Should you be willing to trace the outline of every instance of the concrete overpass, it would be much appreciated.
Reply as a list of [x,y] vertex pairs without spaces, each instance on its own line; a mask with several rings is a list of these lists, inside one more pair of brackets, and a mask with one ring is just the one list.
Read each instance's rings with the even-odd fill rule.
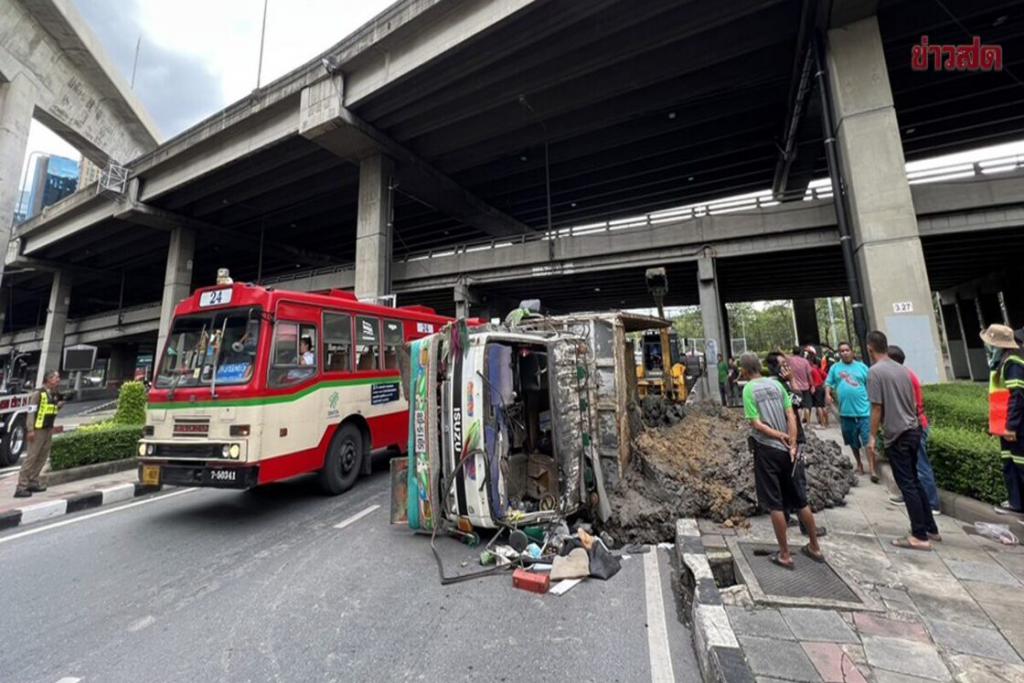
[[[9,331],[35,326],[41,300],[70,301],[66,312],[76,319],[161,299],[161,321],[194,284],[212,281],[216,267],[228,266],[240,280],[286,279],[311,268],[335,271],[353,265],[350,284],[361,297],[414,289],[418,296],[474,280],[503,295],[553,282],[552,294],[586,280],[574,250],[636,245],[640,235],[540,239],[572,225],[619,220],[769,186],[782,203],[802,199],[810,179],[836,173],[842,185],[830,220],[823,205],[804,206],[820,244],[744,256],[728,251],[730,226],[716,215],[672,231],[652,227],[647,238],[676,240],[675,259],[692,264],[679,294],[705,293],[707,337],[723,339],[720,298],[743,296],[749,273],[768,267],[787,271],[791,292],[827,291],[845,269],[840,244],[849,244],[869,323],[904,336],[926,379],[941,376],[937,327],[930,312],[935,260],[956,250],[921,229],[903,162],[1018,136],[1023,98],[1007,74],[918,73],[910,68],[910,47],[923,33],[954,44],[967,24],[1003,46],[1009,63],[1024,45],[1020,1],[980,7],[966,0],[948,0],[944,11],[929,0],[803,2],[760,0],[627,3],[623,1],[462,3],[449,1],[402,0],[326,53],[128,164],[134,182],[121,197],[72,197],[21,228],[9,259],[22,270],[10,280],[18,299],[9,309]],[[519,240],[518,246],[435,257],[427,270],[416,255],[426,250],[439,254],[482,239]],[[53,262],[77,282],[72,296],[60,296],[63,279],[32,269]],[[525,269],[501,271],[499,250],[531,264],[528,281]],[[723,251],[700,261],[685,250],[710,242]],[[940,272],[967,281],[972,273],[949,260]],[[893,295],[912,303],[915,314],[893,316]],[[630,268],[604,262],[594,273],[627,272]],[[802,250],[808,262],[794,269]]]

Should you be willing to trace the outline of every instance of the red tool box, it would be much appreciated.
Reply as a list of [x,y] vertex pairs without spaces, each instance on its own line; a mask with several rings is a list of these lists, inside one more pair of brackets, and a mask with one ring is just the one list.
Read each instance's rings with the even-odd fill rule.
[[513,571],[513,583],[514,587],[525,590],[542,594],[547,592],[550,586],[550,575],[546,573],[536,573],[520,568]]

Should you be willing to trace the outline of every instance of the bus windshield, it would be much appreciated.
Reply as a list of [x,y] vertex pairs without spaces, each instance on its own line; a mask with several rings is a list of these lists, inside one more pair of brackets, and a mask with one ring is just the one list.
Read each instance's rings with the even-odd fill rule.
[[185,316],[175,319],[166,346],[156,381],[156,388],[172,388],[210,385],[216,372],[216,385],[245,384],[253,378],[260,328],[259,309],[236,309],[211,313]]

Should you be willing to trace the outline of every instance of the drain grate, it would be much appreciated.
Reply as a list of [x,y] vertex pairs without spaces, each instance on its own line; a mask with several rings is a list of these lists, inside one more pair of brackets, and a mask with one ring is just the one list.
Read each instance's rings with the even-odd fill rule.
[[864,602],[829,565],[815,562],[795,552],[797,566],[795,570],[786,569],[771,563],[769,555],[754,554],[756,550],[774,552],[778,548],[773,545],[738,543],[747,566],[754,575],[761,592],[769,598],[811,599],[847,602],[859,606]]

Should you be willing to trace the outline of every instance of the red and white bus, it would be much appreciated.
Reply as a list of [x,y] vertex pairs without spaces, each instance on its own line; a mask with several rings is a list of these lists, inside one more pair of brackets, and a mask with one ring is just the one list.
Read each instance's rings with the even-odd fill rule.
[[316,471],[325,490],[333,495],[352,487],[361,473],[369,473],[371,451],[381,449],[407,450],[408,404],[400,389],[399,350],[405,342],[431,334],[449,321],[428,308],[415,306],[392,308],[358,301],[351,293],[334,290],[321,294],[275,290],[226,280],[227,284],[199,289],[178,305],[149,395],[144,435],[139,444],[141,483],[234,488],[246,488]]

